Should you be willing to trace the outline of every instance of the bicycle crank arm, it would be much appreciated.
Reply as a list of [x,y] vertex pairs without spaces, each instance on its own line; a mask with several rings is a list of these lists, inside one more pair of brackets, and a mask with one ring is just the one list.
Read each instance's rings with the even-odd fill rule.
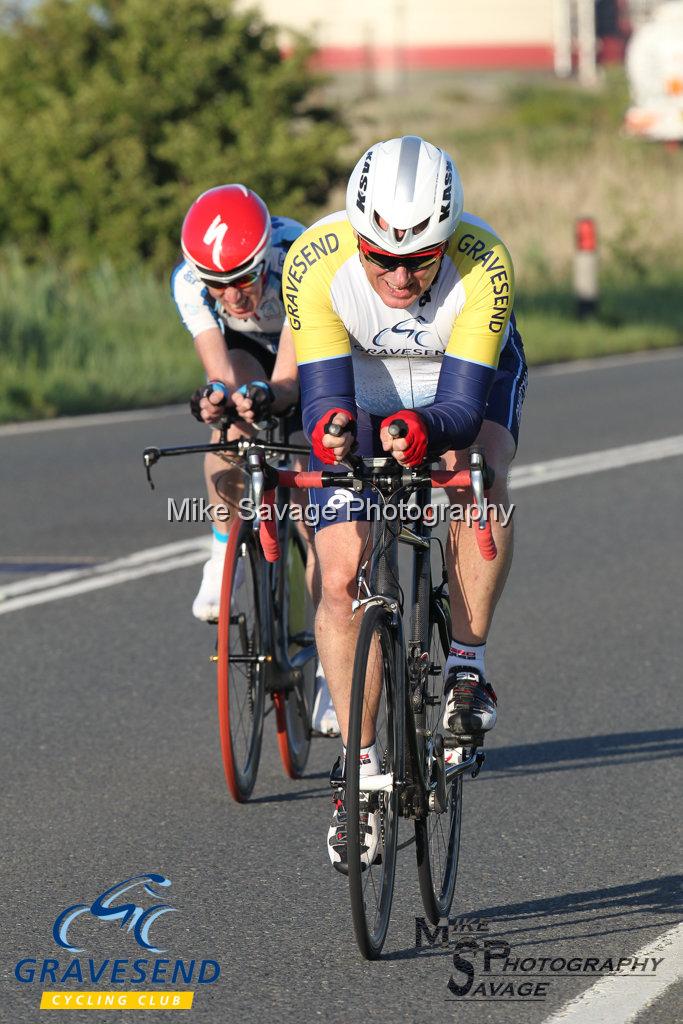
[[[272,661],[272,655],[230,655],[229,657],[230,662],[234,664],[252,664],[268,663]],[[217,656],[212,656],[212,660],[217,660]]]
[[459,764],[446,766],[446,780],[447,784],[452,781],[459,775],[465,774],[471,768],[475,768],[471,775],[474,777],[478,776],[485,759],[485,753],[481,752],[475,753]]
[[393,773],[367,776],[359,777],[359,790],[363,792],[381,792],[392,793],[394,786],[394,778]]

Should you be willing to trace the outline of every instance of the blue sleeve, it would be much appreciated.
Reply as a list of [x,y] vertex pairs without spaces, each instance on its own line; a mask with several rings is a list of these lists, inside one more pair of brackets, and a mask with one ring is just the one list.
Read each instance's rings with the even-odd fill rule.
[[357,409],[355,399],[355,386],[352,361],[350,354],[338,357],[299,364],[299,370],[303,424],[306,436],[310,441],[312,432],[319,420],[332,408],[344,408],[357,420]]
[[441,368],[434,403],[430,406],[416,410],[427,424],[429,436],[429,452],[435,455],[450,450],[462,450],[473,443],[482,425],[488,394],[496,372],[495,368],[481,364],[468,361],[445,354]]

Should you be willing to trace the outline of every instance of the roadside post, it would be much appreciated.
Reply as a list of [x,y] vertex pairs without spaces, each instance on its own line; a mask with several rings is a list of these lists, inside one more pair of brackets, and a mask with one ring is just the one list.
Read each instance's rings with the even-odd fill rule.
[[596,313],[598,308],[599,294],[597,236],[595,221],[592,217],[580,217],[576,222],[574,266],[574,291],[576,302],[576,315],[578,319],[583,319]]

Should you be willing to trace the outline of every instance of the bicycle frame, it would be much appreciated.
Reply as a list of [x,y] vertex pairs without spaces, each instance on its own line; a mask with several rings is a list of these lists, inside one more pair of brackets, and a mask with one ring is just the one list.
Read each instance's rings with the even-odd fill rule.
[[[265,437],[244,437],[228,442],[226,433],[237,417],[229,413],[220,422],[221,437],[218,442],[195,445],[184,445],[161,448],[149,447],[144,450],[143,459],[149,484],[154,490],[151,469],[161,458],[208,453],[238,456],[244,460],[245,474],[250,482],[251,498],[257,512],[252,528],[263,531],[263,524],[258,514],[263,501],[266,484],[274,487],[277,482],[276,471],[266,461],[276,455],[280,460],[289,455],[309,455],[310,449],[306,446],[289,444],[288,429],[285,421],[271,418],[261,424]],[[291,660],[288,655],[287,642],[279,622],[272,611],[279,580],[280,567],[273,564],[273,560],[267,559],[264,566],[263,583],[259,597],[259,607],[262,635],[271,654],[258,656],[259,670],[263,673],[266,693],[273,694],[280,690],[292,690],[301,682],[302,670],[316,654],[313,637]],[[278,544],[286,542],[291,524],[287,518],[275,515],[272,521],[280,526]],[[284,484],[279,486],[279,497],[276,504],[282,506],[287,504],[289,487]],[[251,660],[249,656],[233,656],[234,663],[246,663]],[[274,440],[278,426],[282,431],[282,440]]]
[[[399,789],[401,814],[408,818],[425,818],[430,810],[444,811],[447,803],[447,787],[458,777],[473,768],[473,778],[479,773],[486,755],[472,747],[470,753],[457,765],[445,765],[445,750],[449,747],[463,747],[461,742],[437,736],[433,752],[437,780],[428,786],[419,768],[420,758],[417,746],[418,725],[414,718],[422,712],[425,689],[423,680],[430,669],[428,652],[424,651],[429,615],[429,603],[432,598],[431,581],[431,527],[422,519],[411,528],[397,518],[381,525],[391,540],[380,549],[369,587],[366,577],[367,561],[360,567],[357,578],[358,596],[352,603],[353,614],[375,603],[384,606],[391,615],[397,638],[397,653],[406,651],[406,679],[407,717],[413,727],[406,730],[406,747],[402,773],[397,777],[392,773],[361,777],[359,784],[360,791],[389,793],[395,788]],[[413,567],[410,638],[406,646],[398,592],[398,544],[408,545],[413,550]],[[484,509],[485,466],[481,452],[477,450],[471,454],[470,475],[473,494],[477,507]],[[418,505],[428,495],[428,488],[420,487],[415,490]],[[398,492],[388,498],[388,504],[397,504]],[[442,588],[446,579],[445,568],[442,562]]]

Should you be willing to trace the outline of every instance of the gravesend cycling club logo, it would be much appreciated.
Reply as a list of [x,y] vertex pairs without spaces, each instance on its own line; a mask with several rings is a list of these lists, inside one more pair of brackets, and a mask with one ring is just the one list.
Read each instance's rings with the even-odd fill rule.
[[507,940],[490,936],[491,919],[455,918],[434,926],[423,918],[415,918],[415,949],[441,950],[449,954],[451,969],[446,984],[446,999],[482,1002],[543,1002],[559,980],[597,979],[603,977],[655,977],[665,957],[638,955],[626,956],[603,953],[599,956],[589,956],[544,948],[544,956],[530,955],[527,948],[519,955]]
[[[209,985],[219,980],[221,968],[216,958],[180,959],[132,955],[120,958],[72,957],[68,959],[26,957],[19,960],[14,969],[15,979],[23,985],[60,986],[60,989],[45,989],[41,995],[40,1009],[187,1009],[193,1006],[194,989],[178,989],[179,985]],[[169,878],[157,871],[129,877],[105,889],[91,900],[72,903],[57,914],[52,927],[52,937],[56,945],[70,954],[85,953],[96,939],[99,944],[116,941],[116,932],[123,932],[131,946],[131,953],[159,954],[165,952],[163,920],[180,909],[169,904],[168,890],[172,884]],[[67,986],[102,985],[103,990],[76,990]]]
[[[386,353],[396,354],[415,351],[415,346],[425,354],[432,354],[438,350],[441,351],[440,347],[428,329],[422,329],[422,325],[427,322],[425,317],[419,315],[416,317],[412,317],[379,331],[372,339],[372,344]],[[403,345],[402,349],[395,347]]]
[[100,895],[90,904],[76,904],[67,908],[58,915],[53,926],[53,938],[57,944],[72,952],[82,952],[83,948],[72,945],[68,937],[69,928],[77,917],[89,913],[100,920],[120,922],[120,927],[132,932],[138,944],[149,951],[157,953],[163,951],[150,943],[149,934],[151,926],[157,918],[176,909],[166,904],[157,904],[146,909],[133,903],[114,904],[119,897],[133,889],[140,888],[151,897],[159,897],[153,886],[168,887],[172,882],[162,874],[151,874],[135,876],[113,886]]

